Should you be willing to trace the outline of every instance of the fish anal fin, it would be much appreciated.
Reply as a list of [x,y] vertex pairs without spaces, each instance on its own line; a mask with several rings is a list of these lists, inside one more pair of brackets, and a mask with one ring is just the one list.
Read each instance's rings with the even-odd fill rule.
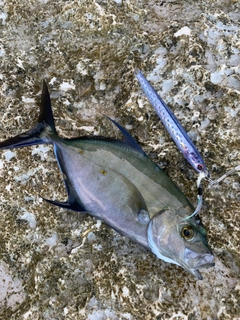
[[124,138],[124,140],[123,140],[126,144],[130,146],[141,153],[141,154],[145,155],[145,153],[136,141],[130,134],[127,130],[115,121],[109,117],[105,115],[105,117],[109,119],[121,132]]
[[84,214],[88,212],[83,206],[76,201],[69,201],[63,202],[51,200],[47,199],[43,197],[42,198],[42,199],[49,203],[60,207],[66,209],[79,212]]

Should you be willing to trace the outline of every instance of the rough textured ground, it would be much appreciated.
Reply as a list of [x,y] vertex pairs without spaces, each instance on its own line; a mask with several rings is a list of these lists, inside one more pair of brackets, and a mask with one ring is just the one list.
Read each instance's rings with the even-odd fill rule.
[[[107,114],[127,127],[151,158],[163,167],[194,204],[196,200],[196,175],[177,150],[141,91],[133,73],[136,67],[141,69],[172,109],[191,136],[204,158],[213,178],[217,178],[240,163],[239,95],[240,89],[240,4],[238,0],[208,0],[204,1],[168,0],[63,1],[0,0],[0,7],[0,129],[1,140],[29,129],[36,118],[43,78],[49,83],[58,133],[63,136],[74,137],[86,134],[117,135],[111,124],[101,114]],[[91,320],[120,319],[180,319],[239,319],[240,315],[240,249],[239,245],[240,231],[239,217],[240,183],[239,172],[229,177],[215,189],[208,189],[204,184],[204,208],[201,215],[208,232],[209,240],[216,256],[216,267],[203,272],[204,281],[197,281],[182,269],[158,260],[154,256],[90,217],[81,218],[78,214],[50,206],[38,196],[64,200],[65,191],[51,146],[43,146],[0,152],[0,216],[0,319],[35,319],[87,319]]]

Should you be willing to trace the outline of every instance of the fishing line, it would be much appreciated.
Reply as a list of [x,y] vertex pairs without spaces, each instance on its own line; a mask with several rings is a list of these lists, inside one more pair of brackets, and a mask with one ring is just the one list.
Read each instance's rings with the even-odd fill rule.
[[197,187],[198,191],[197,200],[198,200],[196,209],[195,210],[190,216],[188,216],[182,220],[184,221],[188,220],[188,219],[193,217],[197,215],[200,211],[201,210],[203,201],[202,196],[202,187],[201,183],[202,179],[206,179],[208,175],[208,172],[206,171],[204,171],[199,173],[197,181]]

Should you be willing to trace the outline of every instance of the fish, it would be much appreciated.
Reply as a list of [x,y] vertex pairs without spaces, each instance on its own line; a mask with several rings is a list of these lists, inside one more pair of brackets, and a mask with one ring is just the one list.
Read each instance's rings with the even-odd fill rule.
[[192,204],[172,180],[158,165],[151,161],[136,141],[127,130],[114,120],[107,117],[120,131],[123,136],[122,140],[112,138],[87,136],[72,139],[62,138],[58,135],[55,126],[50,97],[46,82],[44,80],[43,85],[38,119],[31,129],[7,140],[0,142],[0,150],[19,148],[42,144],[52,144],[58,165],[62,173],[68,199],[64,202],[42,198],[52,205],[90,215],[102,221],[116,231],[149,250],[160,259],[180,266],[192,274],[198,279],[202,279],[199,269],[206,268],[214,266],[214,256],[207,240],[206,230],[197,215],[187,220],[183,220],[194,210]]

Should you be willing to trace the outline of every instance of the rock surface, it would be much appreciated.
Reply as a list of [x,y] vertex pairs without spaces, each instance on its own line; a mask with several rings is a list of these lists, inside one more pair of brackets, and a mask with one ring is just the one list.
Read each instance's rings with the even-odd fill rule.
[[[201,1],[167,0],[53,1],[1,0],[0,5],[0,64],[0,112],[1,140],[29,129],[37,116],[43,78],[48,81],[58,133],[63,136],[74,137],[88,134],[114,136],[118,134],[102,115],[106,114],[123,124],[139,142],[150,158],[163,167],[189,198],[196,203],[196,175],[179,153],[144,96],[134,76],[134,68],[140,68],[174,112],[198,147],[214,179],[240,164],[240,119],[239,115],[240,69],[240,3],[236,0],[211,0]],[[83,319],[94,320],[117,319],[127,320],[144,319],[239,319],[240,315],[240,225],[239,221],[240,181],[239,171],[225,179],[217,188],[208,189],[204,183],[204,208],[201,215],[208,232],[209,241],[216,256],[216,266],[203,272],[204,281],[197,281],[182,269],[159,260],[152,254],[111,230],[99,221],[48,205],[38,196],[63,200],[66,194],[51,146],[43,145],[36,147],[0,152],[1,199],[0,258],[0,319]]]

